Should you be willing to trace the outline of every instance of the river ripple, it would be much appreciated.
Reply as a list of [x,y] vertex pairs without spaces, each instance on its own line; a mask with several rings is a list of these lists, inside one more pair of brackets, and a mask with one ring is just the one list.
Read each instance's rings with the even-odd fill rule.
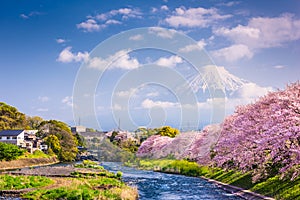
[[125,167],[120,163],[105,162],[101,164],[107,169],[114,172],[119,171],[123,171],[123,180],[131,186],[134,186],[138,188],[140,200],[185,200],[189,199],[202,200],[240,200],[241,198],[233,195],[225,191],[213,184],[207,181],[200,178],[182,176],[182,175],[167,174],[163,173],[148,171],[133,169],[135,168]]

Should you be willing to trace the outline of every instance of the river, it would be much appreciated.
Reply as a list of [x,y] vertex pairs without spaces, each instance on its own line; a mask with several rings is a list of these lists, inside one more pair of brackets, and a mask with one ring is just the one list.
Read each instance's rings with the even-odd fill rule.
[[[216,185],[200,178],[190,177],[179,175],[148,171],[123,166],[122,163],[110,162],[103,162],[101,165],[105,167],[108,170],[114,172],[120,171],[123,172],[123,181],[132,186],[137,187],[139,194],[139,199],[142,200],[208,200],[241,200],[242,198],[233,195],[216,186]],[[20,200],[20,198],[16,198],[12,197],[11,198],[5,197],[0,197],[0,199],[13,200]],[[55,164],[58,165],[67,165],[65,164]]]
[[223,190],[215,185],[200,178],[182,176],[182,175],[167,174],[163,173],[149,171],[139,170],[133,168],[122,166],[121,163],[105,162],[101,164],[107,169],[114,172],[119,171],[123,171],[123,180],[131,186],[134,186],[138,188],[140,200],[188,200],[186,199],[195,200],[238,200],[242,199],[242,198],[235,196]]

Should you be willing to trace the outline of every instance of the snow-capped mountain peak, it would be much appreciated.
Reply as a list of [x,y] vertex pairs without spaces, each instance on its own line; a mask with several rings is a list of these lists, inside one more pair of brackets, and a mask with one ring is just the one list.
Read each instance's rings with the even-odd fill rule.
[[196,92],[202,89],[203,92],[206,92],[206,90],[221,90],[224,92],[233,92],[237,90],[246,84],[250,83],[251,82],[242,79],[230,73],[223,67],[219,67],[212,65],[207,65],[209,66],[202,67],[200,70],[200,74],[192,78],[191,79],[190,83],[190,87]]

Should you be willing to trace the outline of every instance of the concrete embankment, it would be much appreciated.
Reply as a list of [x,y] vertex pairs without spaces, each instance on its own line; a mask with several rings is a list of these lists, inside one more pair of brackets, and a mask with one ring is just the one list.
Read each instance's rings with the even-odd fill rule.
[[28,167],[39,166],[43,166],[52,164],[59,163],[59,160],[55,157],[51,157],[47,158],[24,158],[16,160],[8,161],[1,161],[0,164],[0,170],[6,170],[23,168]]
[[[202,176],[201,178],[216,185],[226,191],[242,198],[248,200],[276,200],[273,198],[264,196],[260,194],[253,192],[249,190],[246,190],[242,188],[227,184],[211,179],[207,178]],[[155,167],[153,171],[172,174],[180,174],[179,171],[177,171],[173,169],[163,170],[159,167]]]
[[203,179],[207,180],[207,181],[212,183],[218,186],[226,191],[227,191],[235,195],[243,198],[249,200],[276,200],[273,198],[264,196],[257,193],[255,193],[249,190],[245,190],[241,188],[227,184],[211,179],[209,179],[205,177],[200,177]]

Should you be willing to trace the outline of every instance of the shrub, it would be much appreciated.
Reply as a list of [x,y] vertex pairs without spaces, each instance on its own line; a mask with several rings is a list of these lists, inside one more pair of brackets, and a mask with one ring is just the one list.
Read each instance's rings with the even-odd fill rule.
[[167,136],[173,138],[180,133],[179,130],[176,129],[169,126],[165,126],[161,128],[160,129],[158,133],[159,135],[163,136]]
[[93,161],[89,160],[83,160],[83,164],[86,165],[97,165],[97,163]]
[[123,174],[121,173],[123,172],[119,171],[116,173],[116,177],[119,178],[121,178]]
[[17,157],[24,155],[24,154],[26,150],[23,150],[21,149],[17,146],[13,144],[9,144],[0,142],[0,160],[4,160],[8,161],[17,159]]

